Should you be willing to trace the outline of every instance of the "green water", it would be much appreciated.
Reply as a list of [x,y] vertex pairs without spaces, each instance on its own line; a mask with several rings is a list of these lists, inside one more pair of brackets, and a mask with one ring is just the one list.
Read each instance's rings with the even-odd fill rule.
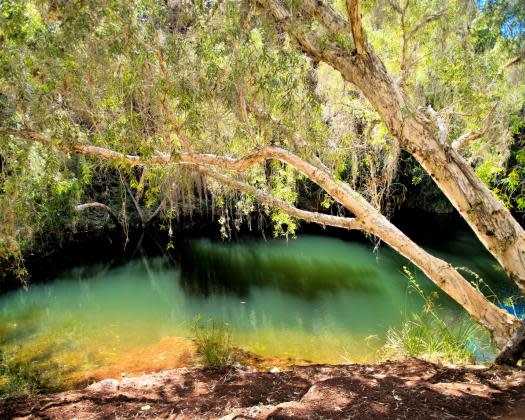
[[[19,290],[0,296],[0,349],[35,363],[46,363],[67,372],[94,369],[135,348],[158,342],[165,337],[190,336],[191,321],[199,314],[206,318],[228,322],[232,328],[235,345],[262,355],[304,359],[314,362],[354,362],[374,360],[389,328],[400,326],[407,312],[420,310],[422,302],[415,296],[407,294],[407,282],[402,269],[407,262],[384,246],[374,255],[369,245],[320,236],[301,236],[295,240],[245,240],[238,242],[223,242],[203,239],[180,243],[176,264],[168,257],[137,259],[115,268],[104,266],[79,267],[49,283],[31,285],[28,291]],[[504,276],[469,236],[458,236],[454,241],[442,244],[436,252],[458,266],[467,266],[489,280],[497,292],[503,296],[513,291]],[[462,311],[449,299],[441,298],[442,309],[452,319],[463,317]],[[422,275],[417,278],[429,292],[434,289]]]

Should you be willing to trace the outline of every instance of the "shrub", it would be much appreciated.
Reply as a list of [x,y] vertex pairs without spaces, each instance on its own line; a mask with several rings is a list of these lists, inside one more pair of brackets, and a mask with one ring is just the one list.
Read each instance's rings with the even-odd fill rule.
[[231,345],[231,330],[227,323],[223,322],[219,323],[213,320],[203,320],[201,316],[197,316],[192,323],[192,328],[193,337],[197,345],[197,354],[201,356],[203,361],[206,366],[219,367],[226,366],[234,363],[234,356],[233,349]]

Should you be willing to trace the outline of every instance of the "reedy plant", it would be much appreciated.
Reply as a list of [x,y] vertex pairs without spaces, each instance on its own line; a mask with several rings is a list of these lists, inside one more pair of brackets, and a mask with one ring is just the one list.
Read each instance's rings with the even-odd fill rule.
[[231,330],[228,324],[224,322],[218,322],[214,320],[205,320],[199,315],[193,320],[191,328],[192,334],[197,346],[197,353],[202,359],[205,366],[214,367],[222,367],[230,365],[234,363],[235,359],[231,343],[232,335]]
[[60,375],[56,375],[58,366],[54,366],[49,370],[39,364],[29,361],[16,360],[17,358],[0,350],[0,397],[6,397],[37,394],[56,391],[60,389]]
[[429,293],[425,292],[410,269],[406,266],[402,268],[408,280],[407,292],[419,295],[423,301],[423,307],[421,313],[415,313],[405,314],[405,320],[399,328],[391,328],[387,333],[386,342],[380,351],[383,357],[392,358],[417,357],[437,362],[460,364],[475,363],[475,355],[478,351],[483,350],[483,329],[465,316],[454,322],[446,321],[439,313],[439,306],[436,302],[439,295],[436,291]]

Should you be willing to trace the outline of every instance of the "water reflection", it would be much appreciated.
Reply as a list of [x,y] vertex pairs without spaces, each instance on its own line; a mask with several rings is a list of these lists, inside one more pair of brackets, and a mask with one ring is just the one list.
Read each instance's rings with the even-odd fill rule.
[[[247,296],[251,288],[256,287],[276,288],[284,292],[307,299],[314,299],[324,292],[338,293],[342,290],[373,294],[382,292],[383,288],[377,284],[380,275],[379,268],[367,248],[360,245],[345,244],[340,240],[317,238],[315,241],[303,240],[290,242],[274,241],[267,243],[250,241],[234,244],[215,242],[204,240],[193,243],[191,247],[183,248],[180,266],[182,286],[187,293],[206,297],[213,294],[230,293],[242,298]],[[392,265],[392,261],[383,257],[383,265]],[[347,255],[341,255],[341,247],[348,251]]]

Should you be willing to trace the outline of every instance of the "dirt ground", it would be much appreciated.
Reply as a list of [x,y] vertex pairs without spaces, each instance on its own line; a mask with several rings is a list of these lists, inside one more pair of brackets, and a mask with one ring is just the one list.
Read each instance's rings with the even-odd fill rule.
[[445,367],[414,359],[366,365],[322,365],[296,366],[287,371],[261,372],[248,368],[210,369],[184,368],[119,380],[107,379],[80,390],[41,396],[0,400],[0,418],[67,419],[161,418],[182,419],[407,419],[525,419],[525,370],[505,368],[463,368]]

